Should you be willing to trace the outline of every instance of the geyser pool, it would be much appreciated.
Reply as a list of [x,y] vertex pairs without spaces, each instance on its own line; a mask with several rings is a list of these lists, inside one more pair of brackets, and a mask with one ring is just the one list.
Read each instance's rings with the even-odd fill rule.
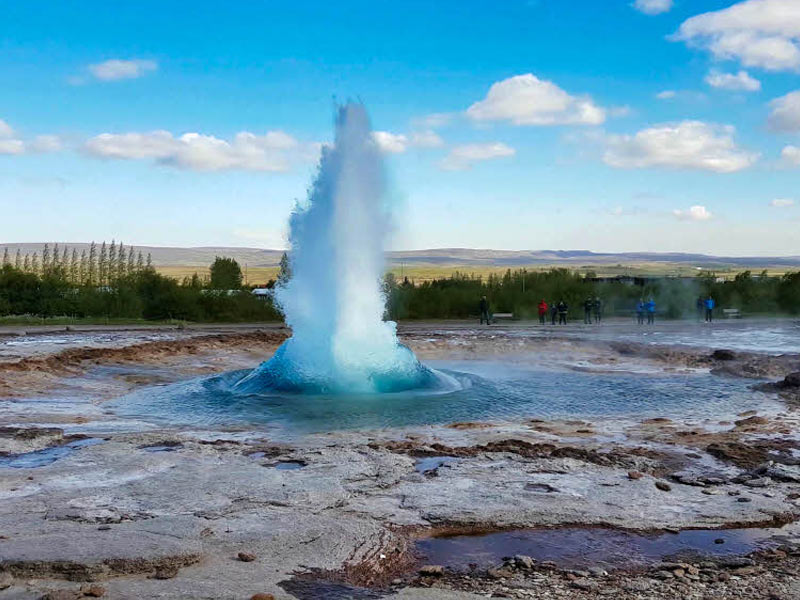
[[277,285],[275,297],[293,334],[266,363],[236,384],[236,391],[248,393],[270,390],[327,394],[393,392],[452,384],[420,363],[409,349],[397,342],[396,323],[384,320],[385,298],[381,285],[384,269],[384,245],[389,223],[385,175],[380,151],[372,135],[368,116],[362,104],[349,103],[338,109],[334,146],[323,148],[318,174],[310,191],[307,205],[295,209],[290,220],[290,254],[291,277]]

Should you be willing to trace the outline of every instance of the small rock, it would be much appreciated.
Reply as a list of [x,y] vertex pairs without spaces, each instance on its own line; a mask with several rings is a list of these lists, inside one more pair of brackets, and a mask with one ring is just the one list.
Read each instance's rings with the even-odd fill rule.
[[85,585],[80,587],[80,592],[85,596],[98,598],[104,596],[105,592],[106,592],[105,588],[99,585]]
[[678,568],[672,571],[674,576],[680,578],[684,577],[686,573],[684,569],[680,568]]
[[747,503],[752,501],[752,499],[748,497],[741,496],[737,498],[737,502],[743,503]]
[[624,590],[632,592],[646,592],[652,587],[652,583],[648,580],[642,579],[638,579],[627,582],[624,586]]
[[179,571],[178,567],[174,566],[167,566],[157,569],[152,577],[153,579],[164,580],[173,578],[177,576]]
[[503,579],[508,578],[513,576],[513,572],[507,569],[503,568],[499,569],[492,568],[487,570],[487,575],[494,579]]
[[762,478],[757,478],[745,481],[743,485],[754,488],[761,488],[769,486],[771,482],[770,478],[766,477],[760,477]]
[[0,573],[0,590],[7,589],[13,585],[13,577],[9,573],[5,572]]
[[237,556],[240,561],[245,562],[252,562],[256,560],[256,555],[252,553],[246,552],[239,552]]
[[76,600],[81,596],[78,592],[71,590],[55,590],[45,594],[41,596],[40,600]]
[[730,557],[728,558],[724,558],[718,561],[719,566],[732,569],[750,566],[754,566],[755,564],[754,560],[744,557]]
[[599,567],[589,567],[588,571],[594,576],[597,577],[603,577],[608,575],[607,571]]
[[109,530],[112,528],[108,525],[101,525],[96,529],[103,531]]
[[733,571],[733,574],[740,576],[751,575],[756,573],[757,571],[756,567],[751,566],[744,567],[738,568]]
[[588,579],[577,579],[571,583],[571,586],[577,589],[588,591],[594,591],[598,586],[598,584]]
[[714,541],[715,544],[724,544],[725,542],[726,541],[722,538],[716,538]]
[[638,471],[629,471],[627,475],[630,480],[637,480],[642,478],[644,474]]
[[402,584],[403,582],[403,580],[399,578],[396,578],[391,581],[392,585],[398,586]]
[[652,575],[658,579],[670,579],[674,578],[674,574],[670,571],[658,571]]
[[251,596],[250,600],[275,600],[275,598],[272,594],[264,593],[258,593]]
[[661,481],[656,481],[655,483],[655,487],[660,490],[663,491],[668,492],[672,490],[671,486],[665,482]]
[[731,350],[727,349],[719,349],[712,352],[711,358],[715,360],[724,361],[735,360],[737,356],[735,352]]
[[419,570],[420,575],[427,576],[433,576],[438,577],[444,575],[445,570],[443,566],[439,565],[424,565]]
[[706,495],[718,495],[719,491],[718,490],[706,488],[702,490],[702,493]]
[[529,556],[525,555],[517,555],[513,558],[517,566],[527,569],[533,569],[535,562],[533,558]]

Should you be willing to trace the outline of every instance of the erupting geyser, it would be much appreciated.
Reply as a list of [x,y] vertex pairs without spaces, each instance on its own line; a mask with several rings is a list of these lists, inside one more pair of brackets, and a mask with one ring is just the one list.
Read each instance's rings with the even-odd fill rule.
[[290,219],[290,252],[291,278],[277,286],[275,297],[294,335],[280,347],[272,358],[239,382],[235,388],[247,392],[261,392],[269,389],[315,393],[362,393],[398,391],[424,387],[436,387],[447,377],[423,366],[409,349],[398,342],[395,323],[383,320],[386,300],[381,282],[384,271],[384,244],[389,225],[385,177],[381,155],[371,133],[369,118],[363,105],[351,103],[339,108],[336,123],[335,145],[323,149],[318,175],[310,191],[307,205],[296,209]]

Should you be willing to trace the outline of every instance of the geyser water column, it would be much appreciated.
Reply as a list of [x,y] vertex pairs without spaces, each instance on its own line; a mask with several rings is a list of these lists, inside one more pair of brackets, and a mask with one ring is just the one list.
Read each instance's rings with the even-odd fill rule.
[[307,204],[296,208],[290,219],[290,253],[291,277],[277,286],[275,297],[294,333],[270,359],[236,385],[237,390],[252,392],[275,390],[317,393],[361,393],[397,391],[434,386],[440,381],[440,375],[421,365],[410,350],[397,342],[395,322],[383,321],[386,300],[382,287],[384,268],[384,247],[389,225],[385,175],[381,153],[372,135],[368,116],[363,104],[350,103],[338,108],[334,146],[323,148],[318,174],[310,190]]

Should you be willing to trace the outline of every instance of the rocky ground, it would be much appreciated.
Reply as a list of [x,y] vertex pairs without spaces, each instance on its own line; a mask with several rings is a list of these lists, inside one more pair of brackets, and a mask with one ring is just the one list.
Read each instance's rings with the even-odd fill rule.
[[[724,376],[746,377],[786,404],[784,410],[726,415],[707,427],[667,417],[620,423],[614,434],[585,421],[458,422],[447,425],[307,435],[279,444],[260,430],[131,430],[102,408],[107,401],[132,390],[257,364],[287,336],[285,330],[269,328],[164,332],[157,340],[121,335],[101,347],[72,344],[1,358],[0,371],[0,498],[0,598],[283,598],[394,598],[427,600],[488,597],[539,598],[800,598],[800,444],[794,371],[800,371],[800,356],[645,346],[627,342],[501,334],[503,330],[450,332],[414,326],[402,338],[423,358],[497,356],[580,370],[650,369],[689,373],[710,370]],[[670,558],[633,568],[568,568],[525,556],[512,557],[488,568],[449,568],[428,564],[414,544],[423,537],[566,525],[640,531],[765,527],[776,529],[775,542],[746,556]],[[3,464],[40,457],[42,466]],[[60,404],[58,398],[80,398],[81,402]]]

